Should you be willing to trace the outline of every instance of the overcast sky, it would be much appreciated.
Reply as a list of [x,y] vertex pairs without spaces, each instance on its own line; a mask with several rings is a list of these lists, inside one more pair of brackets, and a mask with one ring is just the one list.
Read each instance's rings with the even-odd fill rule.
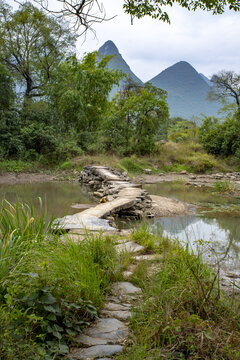
[[118,48],[120,52],[135,74],[144,81],[149,80],[163,70],[168,67],[181,60],[189,62],[198,72],[202,72],[209,77],[214,73],[221,70],[233,70],[240,73],[240,13],[236,13],[228,11],[221,15],[213,16],[208,12],[198,11],[194,13],[181,8],[176,5],[166,11],[170,14],[171,24],[163,23],[157,20],[146,18],[140,20],[135,19],[134,24],[131,25],[129,16],[124,14],[122,8],[123,0],[102,0],[108,17],[117,15],[117,17],[107,22],[95,25],[96,34],[96,38],[89,32],[83,44],[83,36],[78,40],[77,49],[79,58],[86,52],[92,51],[98,49],[106,40],[112,40]]

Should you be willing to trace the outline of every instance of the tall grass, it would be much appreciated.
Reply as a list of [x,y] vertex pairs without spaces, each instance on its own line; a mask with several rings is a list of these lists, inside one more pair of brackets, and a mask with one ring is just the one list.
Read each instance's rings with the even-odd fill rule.
[[[207,265],[203,264],[200,257],[193,254],[188,247],[184,249],[176,244],[169,247],[165,257],[154,275],[148,275],[148,268],[143,273],[137,272],[135,281],[143,287],[143,300],[136,306],[131,323],[133,332],[132,345],[123,354],[118,356],[117,359],[125,360],[138,358],[140,360],[150,359],[201,360],[240,360],[239,344],[240,330],[240,324],[239,301],[220,291],[217,276]],[[140,281],[139,275],[145,280]]]
[[46,218],[47,213],[46,206],[43,206],[42,199],[39,197],[39,211],[34,207],[32,199],[29,204],[25,203],[18,203],[12,204],[6,200],[2,200],[0,211],[0,277],[1,281],[14,269],[17,264],[35,242],[39,242],[48,232],[51,225],[51,220],[48,224]]

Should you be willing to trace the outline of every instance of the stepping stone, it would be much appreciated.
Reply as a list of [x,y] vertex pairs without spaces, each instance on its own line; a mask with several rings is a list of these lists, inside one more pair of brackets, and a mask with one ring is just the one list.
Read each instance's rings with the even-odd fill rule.
[[114,317],[121,320],[125,320],[125,321],[129,319],[131,316],[131,312],[127,310],[120,310],[116,311],[106,310],[102,310],[101,313],[101,315],[109,317]]
[[107,318],[109,319],[98,319],[96,323],[95,323],[90,327],[85,330],[84,333],[91,336],[97,337],[96,334],[105,333],[109,333],[117,330],[126,328],[126,325],[122,322],[116,319],[112,318]]
[[119,345],[98,345],[87,348],[81,349],[76,352],[75,353],[70,355],[70,359],[86,360],[89,359],[98,359],[104,356],[111,356],[115,354],[119,353],[123,351],[123,346]]
[[108,343],[107,340],[104,339],[91,337],[84,334],[80,334],[76,339],[75,337],[76,342],[85,346],[105,345],[109,344]]
[[127,239],[120,239],[115,241],[117,242],[115,243],[119,244],[123,244],[129,242],[129,240]]
[[130,304],[119,304],[108,302],[110,303],[106,303],[104,307],[104,310],[115,311],[122,311],[129,310],[131,306]]
[[129,334],[129,330],[127,326],[121,321],[117,319],[113,318],[102,318],[104,319],[99,319],[91,326],[85,329],[82,334],[77,337],[77,342],[86,345],[84,346],[95,345],[103,345],[109,343],[123,343]]
[[134,256],[133,258],[137,261],[153,261],[162,260],[163,258],[164,257],[160,254],[151,254],[147,255],[142,255]]
[[117,296],[121,296],[134,295],[141,293],[142,291],[141,289],[135,286],[132,283],[128,282],[117,282],[113,284],[112,289],[112,293]]
[[131,271],[124,271],[123,274],[123,278],[126,279],[130,278],[133,274],[133,272]]
[[141,251],[145,248],[144,247],[132,241],[128,242],[121,244],[115,246],[116,250],[118,253],[122,252],[126,251],[124,252],[136,253]]

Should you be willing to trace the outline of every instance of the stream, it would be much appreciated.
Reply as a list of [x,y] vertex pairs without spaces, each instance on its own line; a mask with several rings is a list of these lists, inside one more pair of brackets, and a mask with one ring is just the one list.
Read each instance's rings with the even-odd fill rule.
[[[240,208],[240,199],[214,194],[198,188],[188,187],[181,183],[168,183],[149,184],[143,186],[150,194],[168,197],[193,204],[197,205],[197,209],[195,209],[191,215],[178,216],[167,218],[156,218],[147,222],[153,231],[161,231],[163,235],[178,239],[182,242],[187,243],[195,251],[203,252],[203,257],[207,258],[211,257],[213,263],[221,259],[221,265],[224,270],[239,273],[240,237],[240,212],[231,211]],[[34,183],[26,185],[0,185],[0,201],[4,198],[11,202],[28,200],[32,197],[34,203],[38,206],[38,197],[47,200],[48,219],[52,216],[61,217],[67,214],[73,214],[82,210],[94,204],[93,198],[89,193],[87,188],[81,187],[78,183],[60,182],[47,182],[43,183]],[[137,224],[121,222],[121,227],[132,227]],[[72,208],[72,204],[82,204],[80,208]]]

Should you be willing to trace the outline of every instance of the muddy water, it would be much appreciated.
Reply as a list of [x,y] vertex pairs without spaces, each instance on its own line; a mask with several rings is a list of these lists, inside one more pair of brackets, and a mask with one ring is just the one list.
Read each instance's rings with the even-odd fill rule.
[[[86,188],[81,187],[78,183],[52,182],[47,182],[43,183],[35,183],[24,185],[0,185],[0,202],[2,199],[6,199],[10,202],[13,202],[27,200],[28,202],[32,196],[34,204],[38,207],[38,197],[42,197],[43,202],[46,197],[48,217],[49,218],[52,216],[57,217],[61,217],[67,214],[73,214],[82,210],[83,210],[93,203],[93,199],[88,192]],[[75,204],[81,204],[80,209],[70,207]]]
[[156,231],[161,231],[166,235],[172,238],[177,238],[184,243],[189,245],[195,251],[202,253],[205,258],[211,258],[213,262],[220,261],[223,268],[229,271],[240,272],[240,212],[235,211],[240,205],[240,199],[230,197],[212,193],[197,188],[187,187],[180,183],[159,183],[151,185],[144,185],[148,192],[155,195],[170,197],[179,200],[198,205],[194,215],[171,217],[173,218],[164,218],[154,219],[150,226]]

